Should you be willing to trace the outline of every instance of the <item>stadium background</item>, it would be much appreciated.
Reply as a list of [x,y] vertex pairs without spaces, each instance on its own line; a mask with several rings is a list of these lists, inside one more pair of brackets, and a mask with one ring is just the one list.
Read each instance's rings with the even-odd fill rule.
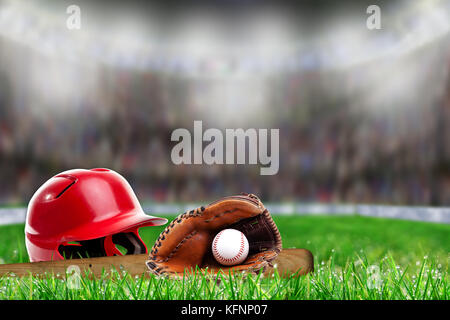
[[[194,10],[165,22],[154,7],[150,18],[143,13],[113,11],[110,16],[99,8],[82,6],[82,30],[68,30],[65,26],[67,3],[3,1],[0,9],[0,205],[25,205],[40,185],[56,173],[73,168],[107,167],[117,171],[127,178],[142,202],[181,202],[204,201],[244,191],[258,194],[264,201],[279,202],[359,203],[450,206],[450,68],[449,5],[442,1],[409,1],[408,5],[390,6],[382,11],[383,29],[370,31],[364,26],[367,15],[363,1],[351,9],[361,13],[350,18],[324,12],[320,19],[330,22],[318,28],[303,28],[283,10],[262,11],[246,10],[236,17],[232,28],[221,12],[212,9],[206,14]],[[194,120],[203,120],[204,128],[280,128],[280,170],[276,176],[259,176],[259,165],[173,165],[170,159],[171,133],[176,128],[192,129]]]

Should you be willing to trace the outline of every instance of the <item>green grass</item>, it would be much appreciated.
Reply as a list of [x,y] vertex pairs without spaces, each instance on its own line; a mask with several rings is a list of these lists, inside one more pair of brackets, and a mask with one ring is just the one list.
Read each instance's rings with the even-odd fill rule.
[[[448,278],[448,263],[450,244],[450,225],[353,216],[332,217],[322,216],[293,216],[289,217],[274,217],[282,235],[284,248],[307,248],[313,252],[315,259],[315,272],[309,275],[297,278],[280,278],[276,273],[273,277],[249,276],[245,278],[240,275],[224,275],[218,282],[199,274],[179,281],[156,277],[144,278],[133,278],[125,274],[119,274],[115,277],[104,277],[94,280],[84,276],[77,280],[77,290],[70,287],[71,282],[51,277],[41,279],[30,277],[21,278],[9,277],[0,278],[0,299],[402,299],[449,299],[450,289]],[[6,263],[27,262],[26,250],[23,241],[23,225],[0,226],[0,258]],[[150,248],[164,227],[141,228],[141,236]]]

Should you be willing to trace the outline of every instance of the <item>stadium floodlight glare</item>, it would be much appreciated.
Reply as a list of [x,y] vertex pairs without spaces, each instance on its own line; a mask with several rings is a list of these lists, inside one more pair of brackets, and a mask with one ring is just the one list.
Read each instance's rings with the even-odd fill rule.
[[277,58],[292,54],[297,47],[297,43],[302,39],[292,37],[292,34],[295,34],[293,27],[288,24],[283,18],[275,14],[266,13],[262,16],[257,18],[250,22],[248,26],[251,30],[252,34],[252,39],[249,44],[253,50],[253,54],[261,56],[264,58]]
[[[187,71],[199,75],[210,75],[211,71],[197,68],[206,61],[213,61],[219,75],[239,72],[243,74],[257,70],[282,71],[283,64],[299,67],[302,63],[294,63],[302,58],[302,48],[312,47],[307,41],[320,42],[319,51],[325,67],[345,67],[371,60],[387,55],[399,56],[449,33],[450,27],[450,6],[444,1],[415,1],[410,5],[391,11],[382,11],[382,31],[369,33],[364,26],[360,26],[345,17],[334,17],[323,27],[323,31],[306,40],[299,30],[293,27],[283,15],[276,12],[266,12],[262,15],[250,16],[244,22],[231,26],[213,18],[206,12],[196,12],[188,14],[171,26],[171,32],[163,35],[164,41],[158,41],[156,36],[151,34],[153,21],[137,24],[137,19],[126,15],[112,25],[93,28],[87,22],[79,32],[68,32],[63,26],[66,15],[59,16],[53,11],[16,1],[4,2],[0,7],[0,36],[25,45],[43,54],[80,63],[105,63],[130,68],[156,68],[179,72]],[[236,62],[234,68],[226,68],[230,59]],[[89,21],[95,21],[94,13]],[[175,68],[179,64],[186,68]]]

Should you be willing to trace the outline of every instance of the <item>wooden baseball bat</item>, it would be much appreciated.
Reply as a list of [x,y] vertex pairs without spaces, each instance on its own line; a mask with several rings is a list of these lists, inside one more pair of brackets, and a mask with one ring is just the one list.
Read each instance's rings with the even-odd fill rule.
[[[82,275],[89,274],[98,277],[113,270],[126,272],[132,276],[151,275],[145,263],[148,258],[148,254],[141,254],[137,255],[132,255],[65,260],[26,263],[8,264],[4,264],[0,265],[0,277],[5,275],[21,277],[31,275],[41,277],[49,274],[58,277],[64,278],[76,271]],[[313,257],[310,251],[303,249],[283,249],[276,259],[272,263],[280,275],[284,276],[295,273],[299,276],[307,273],[313,271]],[[269,268],[265,271],[265,275],[269,275],[274,272],[274,268]]]

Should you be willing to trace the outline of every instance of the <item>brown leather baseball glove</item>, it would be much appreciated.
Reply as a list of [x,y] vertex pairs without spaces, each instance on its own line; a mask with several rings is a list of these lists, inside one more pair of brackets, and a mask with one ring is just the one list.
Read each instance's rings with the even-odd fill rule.
[[[216,274],[221,270],[228,273],[231,268],[236,271],[246,271],[256,273],[265,269],[275,259],[282,249],[282,243],[280,233],[268,211],[256,195],[249,194],[226,197],[212,203],[205,207],[201,207],[182,214],[173,220],[160,235],[153,247],[146,263],[152,273],[158,275],[183,276],[185,272],[194,272],[198,269]],[[247,259],[239,265],[229,266],[220,265],[213,256],[211,246],[213,240],[217,233],[226,228],[236,229],[244,233],[249,243],[249,253]]]

